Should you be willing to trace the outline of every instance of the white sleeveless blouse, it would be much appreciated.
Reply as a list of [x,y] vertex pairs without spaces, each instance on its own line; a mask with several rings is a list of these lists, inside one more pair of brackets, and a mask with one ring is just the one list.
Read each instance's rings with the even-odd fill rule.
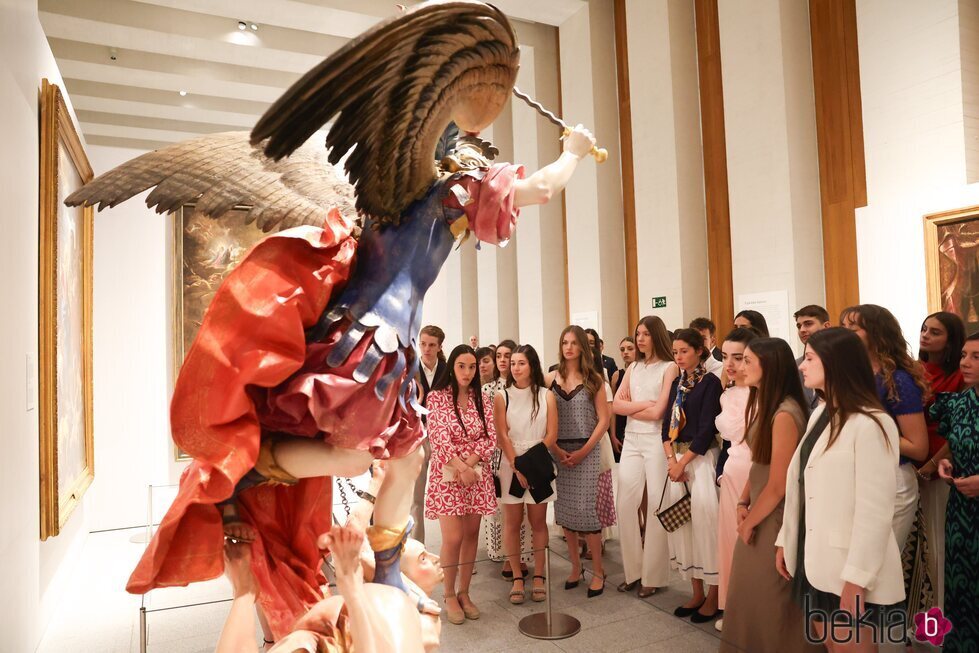
[[[662,388],[664,375],[673,361],[661,361],[648,364],[638,361],[631,365],[629,389],[632,401],[650,401],[658,398]],[[636,433],[660,433],[662,429],[662,420],[642,420],[628,416],[626,431]]]

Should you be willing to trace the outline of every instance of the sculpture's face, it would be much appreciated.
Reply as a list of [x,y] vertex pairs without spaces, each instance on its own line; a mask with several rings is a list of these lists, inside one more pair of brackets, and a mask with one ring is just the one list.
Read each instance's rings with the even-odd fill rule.
[[428,551],[420,541],[413,539],[408,539],[402,554],[401,567],[404,574],[427,594],[431,594],[444,578],[444,573],[440,565],[440,557]]

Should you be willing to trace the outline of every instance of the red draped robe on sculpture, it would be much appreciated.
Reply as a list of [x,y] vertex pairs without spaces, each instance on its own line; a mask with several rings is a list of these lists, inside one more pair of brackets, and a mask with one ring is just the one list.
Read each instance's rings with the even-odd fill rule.
[[[396,383],[382,402],[374,394],[374,381],[390,371],[394,357],[385,358],[367,383],[356,383],[351,377],[371,339],[369,334],[342,366],[323,369],[332,340],[306,344],[305,330],[315,325],[332,297],[349,278],[356,250],[351,224],[334,211],[324,228],[300,227],[272,235],[255,246],[219,287],[179,373],[171,406],[172,438],[193,460],[181,477],[179,492],[126,586],[133,594],[215,578],[223,572],[223,524],[217,504],[229,498],[237,482],[255,466],[262,435],[291,422],[290,434],[322,438],[337,446],[370,451],[377,458],[406,455],[419,445],[424,435],[418,415],[399,406]],[[251,564],[260,589],[259,601],[276,639],[290,631],[294,622],[323,597],[322,553],[315,544],[318,536],[332,527],[331,477],[302,478],[296,486],[259,486],[241,492],[237,499],[242,519],[257,529]],[[513,201],[514,182],[523,176],[523,167],[496,163],[479,179],[467,175],[446,185],[445,205],[458,208],[456,195],[447,192],[453,182],[464,186],[472,199],[463,209],[478,240],[494,244],[507,241],[518,214]],[[319,427],[332,420],[336,423],[357,416],[356,436],[348,429],[338,429],[338,438]]]

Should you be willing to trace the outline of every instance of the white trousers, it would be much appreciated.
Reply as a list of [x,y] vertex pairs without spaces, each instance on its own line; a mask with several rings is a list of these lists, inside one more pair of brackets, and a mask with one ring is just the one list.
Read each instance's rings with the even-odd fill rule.
[[914,521],[918,497],[918,482],[913,464],[906,463],[898,466],[896,474],[897,486],[897,491],[893,524],[893,529],[899,551],[903,551],[912,528]]
[[[665,455],[660,433],[638,433],[627,431],[619,465],[617,500],[616,504],[625,580],[630,583],[639,578],[644,587],[665,587],[669,585],[669,550],[666,532],[656,517],[656,511],[660,501],[667,475]],[[641,538],[638,515],[644,488],[648,494],[645,540],[644,546]]]
[[[671,564],[685,580],[700,579],[707,585],[719,585],[717,549],[718,492],[715,482],[715,473],[717,449],[712,447],[705,455],[694,458],[685,468],[689,479],[687,483],[691,496],[691,520],[668,536]],[[670,482],[664,502],[664,509],[680,499],[685,493],[684,484]],[[677,460],[683,457],[677,454]]]

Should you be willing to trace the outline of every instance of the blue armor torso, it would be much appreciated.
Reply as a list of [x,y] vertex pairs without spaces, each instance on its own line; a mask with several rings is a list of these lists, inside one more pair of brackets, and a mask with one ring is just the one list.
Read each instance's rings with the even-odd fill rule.
[[[376,383],[375,392],[379,398],[383,397],[391,384],[410,366],[399,393],[403,403],[417,369],[418,356],[413,353],[421,327],[423,300],[451,251],[454,239],[448,225],[463,214],[461,210],[445,207],[443,202],[452,177],[434,184],[425,197],[408,206],[400,223],[375,231],[368,222],[359,240],[355,269],[345,289],[331,301],[318,323],[307,334],[307,341],[322,340],[334,324],[346,318],[351,322],[327,358],[327,365],[335,367],[343,364],[368,331],[373,330],[373,341],[353,374],[354,380],[363,383],[369,379],[380,362],[387,354],[397,354],[395,366]],[[413,355],[405,356],[410,349]]]

